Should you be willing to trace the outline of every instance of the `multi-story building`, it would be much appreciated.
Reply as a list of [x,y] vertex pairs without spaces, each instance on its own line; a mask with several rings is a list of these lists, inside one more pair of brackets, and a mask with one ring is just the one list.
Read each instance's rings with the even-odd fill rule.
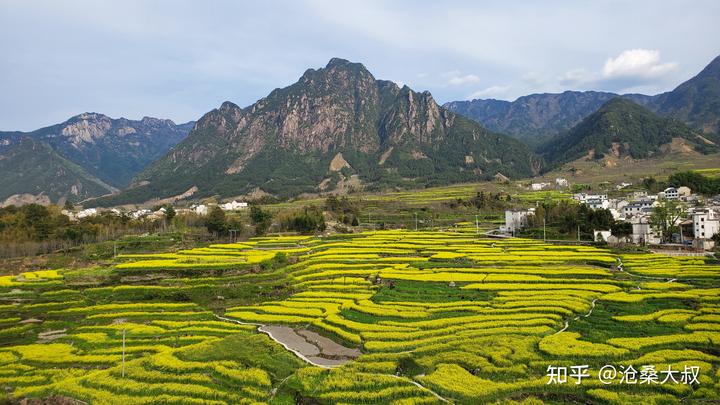
[[629,218],[640,215],[644,215],[651,211],[654,204],[654,201],[647,199],[641,200],[629,203],[622,208],[622,213],[625,218]]
[[528,225],[528,217],[534,214],[534,208],[524,210],[505,210],[505,226],[501,229],[507,233],[514,234],[518,230]]
[[715,234],[720,232],[720,216],[714,209],[701,209],[694,212],[692,216],[694,235],[695,239],[711,239]]
[[665,199],[669,200],[673,200],[678,199],[679,196],[678,189],[674,187],[668,187],[662,192],[661,192]]

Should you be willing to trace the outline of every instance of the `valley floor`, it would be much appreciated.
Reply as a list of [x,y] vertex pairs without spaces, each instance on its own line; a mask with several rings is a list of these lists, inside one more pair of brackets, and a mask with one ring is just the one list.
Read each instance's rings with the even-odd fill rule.
[[[520,238],[492,239],[476,233],[475,224],[463,223],[444,231],[381,231],[323,237],[278,236],[167,253],[121,255],[112,267],[36,272],[0,277],[0,384],[8,389],[10,399],[66,397],[97,404],[210,404],[319,402],[324,403],[489,403],[506,400],[527,403],[648,403],[711,402],[720,400],[720,266],[709,258],[617,253],[596,247],[556,245]],[[618,372],[612,380],[600,372],[609,366]]]

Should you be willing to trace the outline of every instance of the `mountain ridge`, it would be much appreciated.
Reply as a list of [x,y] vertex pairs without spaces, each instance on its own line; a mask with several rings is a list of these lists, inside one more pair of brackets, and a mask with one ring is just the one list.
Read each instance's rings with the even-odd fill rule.
[[[419,178],[424,184],[489,179],[499,173],[509,177],[529,176],[538,172],[543,163],[519,141],[487,130],[476,123],[439,106],[429,92],[417,92],[389,81],[376,79],[363,65],[335,57],[323,68],[306,70],[296,83],[274,91],[244,109],[229,101],[205,114],[187,137],[164,157],[137,176],[131,188],[113,202],[138,202],[151,196],[164,197],[180,194],[197,185],[200,195],[238,195],[258,189],[272,194],[285,196],[322,191],[318,185],[326,183],[325,191],[353,179],[367,186],[402,186],[416,183]],[[330,162],[340,153],[349,166],[337,171],[330,170]]]
[[566,131],[597,110],[606,102],[615,97],[624,97],[662,116],[675,118],[707,133],[720,133],[720,55],[711,61],[703,70],[671,91],[652,96],[640,94],[618,94],[609,92],[589,91],[565,91],[561,93],[535,93],[520,97],[513,101],[489,99],[478,99],[463,101],[453,101],[443,104],[449,109],[476,121],[493,130],[505,133],[536,147],[554,136]]
[[[0,193],[0,200],[19,194],[37,195],[47,190],[46,195],[51,195],[55,198],[66,198],[75,201],[115,192],[128,183],[133,176],[184,138],[194,124],[190,122],[177,125],[170,120],[148,117],[137,120],[122,118],[114,119],[100,113],[86,112],[71,117],[63,122],[27,132],[15,131],[0,132],[0,138],[5,145],[2,150],[5,163],[2,171],[5,185]],[[17,156],[24,156],[22,161],[17,160]],[[38,154],[28,153],[34,149]],[[8,164],[13,157],[14,164]]]
[[689,153],[694,152],[705,153],[718,152],[720,141],[717,136],[704,134],[675,119],[660,117],[648,109],[632,101],[622,97],[615,97],[568,131],[548,141],[539,147],[538,151],[550,162],[555,165],[565,163],[586,156],[591,159],[618,158],[644,159],[660,154],[674,152]]
[[117,192],[117,189],[103,182],[83,169],[83,168],[58,154],[48,143],[22,133],[0,134],[0,173],[4,173],[0,178],[0,206],[4,200],[21,201],[30,199],[40,201],[45,203],[69,201],[79,201],[90,197]]

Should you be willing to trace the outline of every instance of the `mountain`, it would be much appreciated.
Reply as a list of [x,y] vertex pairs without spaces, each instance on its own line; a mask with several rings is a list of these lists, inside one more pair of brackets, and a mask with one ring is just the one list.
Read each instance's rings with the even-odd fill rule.
[[573,91],[568,91],[558,94],[547,93],[524,96],[512,102],[490,99],[491,100],[453,101],[443,105],[450,110],[474,120],[492,130],[505,133],[532,145],[536,145],[545,140],[572,127],[616,95],[611,93],[589,91],[585,92]]
[[[448,109],[478,122],[491,130],[506,133],[532,146],[537,146],[552,137],[569,129],[600,108],[603,104],[619,95],[612,93],[589,91],[568,91],[558,94],[547,93],[524,96],[512,102],[493,99],[449,102],[444,105]],[[696,76],[680,85],[672,91],[654,96],[638,94],[626,94],[621,96],[641,105],[662,116],[677,119],[706,133],[720,133],[720,55]]]
[[567,132],[548,141],[537,149],[549,162],[557,165],[586,156],[593,159],[605,158],[607,160],[626,158],[640,159],[671,152],[689,153],[694,152],[704,153],[717,152],[720,141],[717,135],[703,134],[677,120],[659,117],[648,109],[622,97],[618,97],[609,101]]
[[656,96],[651,104],[650,108],[661,115],[678,119],[706,133],[720,133],[720,56],[718,56],[697,75],[679,86],[672,91]]
[[77,201],[93,196],[103,195],[117,190],[86,172],[84,169],[58,154],[48,143],[31,136],[20,133],[5,133],[0,135],[0,203],[8,199],[8,203],[21,204],[25,202],[37,202],[48,203],[66,200]]
[[285,88],[273,90],[268,96],[245,108],[226,102],[203,116],[187,137],[164,157],[137,176],[131,188],[115,197],[97,202],[101,204],[141,202],[154,198],[166,198],[174,196],[235,196],[253,192],[285,196],[358,187],[379,188],[391,186],[424,185],[489,179],[498,174],[514,178],[536,174],[541,168],[541,160],[519,141],[487,130],[476,123],[439,106],[428,92],[418,93],[405,86],[401,87],[390,81],[378,80],[361,64],[334,58],[324,68],[307,70],[297,82]]
[[120,187],[127,185],[131,179],[149,164],[161,157],[171,148],[184,139],[194,124],[193,122],[177,125],[170,120],[146,117],[140,120],[116,119],[97,113],[84,113],[73,117],[62,123],[43,128],[25,134],[46,143],[62,156],[80,166],[92,175],[113,186]]

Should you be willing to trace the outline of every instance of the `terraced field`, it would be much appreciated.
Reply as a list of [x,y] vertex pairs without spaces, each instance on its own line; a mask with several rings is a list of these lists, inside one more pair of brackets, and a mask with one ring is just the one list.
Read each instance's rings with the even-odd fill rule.
[[[476,236],[474,224],[464,223],[449,232],[382,231],[320,238],[299,236],[257,238],[249,241],[165,254],[123,256],[111,267],[84,271],[47,271],[0,278],[0,381],[12,398],[64,396],[92,403],[294,403],[298,401],[326,403],[491,403],[497,401],[520,401],[528,403],[696,403],[720,401],[720,266],[698,256],[689,259],[646,254],[616,254],[595,247],[551,245],[524,239],[490,239]],[[598,372],[606,364],[621,370],[678,370],[677,382],[600,382]],[[570,367],[585,365],[589,372],[579,385],[570,377],[567,383],[554,383],[548,374],[549,367]],[[696,380],[681,380],[681,370],[697,370]]]

